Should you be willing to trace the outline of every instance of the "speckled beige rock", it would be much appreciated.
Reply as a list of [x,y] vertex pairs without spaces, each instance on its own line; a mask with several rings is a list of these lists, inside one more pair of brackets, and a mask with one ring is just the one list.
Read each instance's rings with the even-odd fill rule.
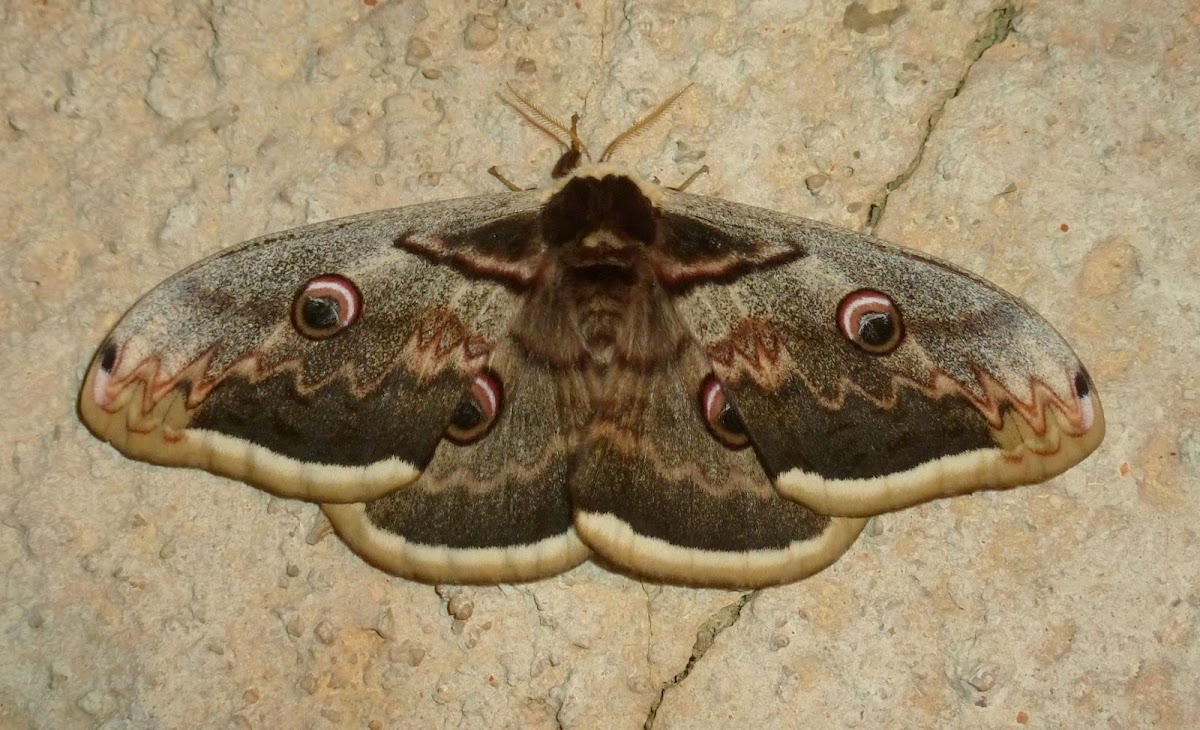
[[[0,199],[7,296],[0,298],[0,410],[8,456],[0,461],[0,727],[722,727],[726,726],[1191,727],[1200,716],[1200,545],[1200,382],[1200,121],[1200,10],[1170,2],[899,3],[893,0],[717,3],[683,13],[675,2],[267,3],[0,3]],[[554,110],[583,112],[589,140],[599,145],[684,82],[696,85],[674,112],[624,151],[623,162],[672,183],[709,164],[694,190],[865,229],[964,264],[1028,299],[1074,342],[1098,382],[1109,419],[1109,438],[1093,458],[1048,485],[941,502],[877,519],[842,561],[805,583],[749,594],[642,585],[592,565],[535,585],[436,589],[391,578],[367,567],[330,534],[318,510],[201,473],[133,464],[89,436],[74,415],[81,370],[105,331],[141,292],[201,256],[264,232],[361,211],[495,190],[490,164],[523,184],[542,183],[558,151],[497,99],[508,81]]]

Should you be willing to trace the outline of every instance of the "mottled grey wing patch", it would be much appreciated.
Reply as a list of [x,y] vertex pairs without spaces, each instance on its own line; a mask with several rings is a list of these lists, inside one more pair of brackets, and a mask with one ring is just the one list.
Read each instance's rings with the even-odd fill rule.
[[[778,489],[822,514],[869,515],[980,488],[1000,488],[1044,480],[1080,461],[1100,443],[1104,430],[1099,401],[1077,357],[1053,328],[1021,301],[989,283],[947,264],[857,233],[753,207],[664,190],[663,210],[720,228],[733,225],[745,237],[788,245],[805,254],[779,265],[759,268],[727,280],[673,288],[676,308],[702,346]],[[903,335],[895,349],[879,355],[854,344],[839,329],[838,315],[843,300],[865,290],[892,301],[902,321]]]
[[[401,233],[431,242],[506,216],[520,216],[541,204],[535,194],[503,194],[371,213],[262,237],[193,265],[152,290],[115,327],[92,362],[80,400],[80,415],[92,431],[129,455],[155,463],[199,467],[245,481],[281,495],[328,501],[367,500],[410,482],[428,462],[457,404],[509,325],[521,300],[504,282],[464,278],[459,271],[394,245]],[[314,339],[296,329],[292,304],[307,282],[331,274],[352,284],[362,296],[355,322],[326,339]]]

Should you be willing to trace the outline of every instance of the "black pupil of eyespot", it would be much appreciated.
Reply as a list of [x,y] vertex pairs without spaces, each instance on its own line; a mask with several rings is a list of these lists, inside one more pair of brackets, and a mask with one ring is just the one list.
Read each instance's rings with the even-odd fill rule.
[[869,312],[861,316],[859,327],[859,336],[863,343],[872,346],[882,346],[887,344],[893,336],[894,329],[892,319],[888,312]]
[[463,430],[469,430],[478,426],[483,422],[485,415],[479,403],[472,397],[468,397],[459,404],[452,418],[452,424],[456,427]]
[[745,426],[737,412],[730,405],[726,404],[717,415],[716,420],[721,429],[731,434],[738,435],[746,435]]
[[1090,393],[1090,388],[1087,376],[1081,371],[1075,375],[1075,388],[1077,397],[1082,398],[1086,397]]
[[333,329],[340,324],[338,302],[330,297],[313,296],[306,299],[302,306],[302,316],[306,325],[315,330]]

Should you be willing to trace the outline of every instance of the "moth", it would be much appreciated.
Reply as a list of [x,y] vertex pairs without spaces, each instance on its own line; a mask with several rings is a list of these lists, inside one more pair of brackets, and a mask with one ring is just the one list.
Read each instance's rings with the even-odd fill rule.
[[667,110],[677,94],[616,140],[596,163],[570,128],[518,95],[520,111],[565,147],[549,190],[519,190],[373,212],[266,235],[185,268],[143,297],[106,336],[84,375],[78,411],[89,430],[135,460],[209,470],[285,497],[318,502],[345,543],[373,565],[405,578],[436,583],[490,583],[533,580],[566,571],[589,558],[641,578],[700,586],[751,587],[791,582],[827,567],[855,541],[867,518],[938,498],[1045,481],[1084,459],[1104,438],[1104,417],[1093,382],[1068,344],[1033,309],[989,282],[932,258],[847,229],[645,182],[610,162],[612,150]]

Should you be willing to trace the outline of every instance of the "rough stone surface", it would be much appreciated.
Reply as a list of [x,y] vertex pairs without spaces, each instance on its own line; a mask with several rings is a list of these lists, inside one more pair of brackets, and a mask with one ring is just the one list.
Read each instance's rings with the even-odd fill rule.
[[[0,2],[0,200],[6,297],[0,298],[0,401],[6,457],[0,460],[0,727],[835,727],[1193,727],[1200,716],[1200,485],[1200,34],[1200,8],[1167,0],[992,3],[894,0],[718,2],[687,12],[671,1],[568,3],[552,0],[299,3]],[[796,585],[749,594],[643,585],[591,565],[534,585],[437,589],[390,578],[363,564],[326,530],[318,510],[202,473],[134,464],[88,435],[73,412],[82,369],[105,331],[143,291],[196,259],[261,233],[360,211],[497,190],[490,164],[523,185],[544,182],[558,150],[497,99],[506,81],[553,110],[582,112],[588,139],[597,146],[687,81],[696,84],[667,119],[624,148],[621,161],[671,184],[708,163],[694,190],[856,227],[955,260],[1027,299],[1072,340],[1097,381],[1110,421],[1107,442],[1086,463],[1047,485],[944,501],[880,518],[834,568]]]

